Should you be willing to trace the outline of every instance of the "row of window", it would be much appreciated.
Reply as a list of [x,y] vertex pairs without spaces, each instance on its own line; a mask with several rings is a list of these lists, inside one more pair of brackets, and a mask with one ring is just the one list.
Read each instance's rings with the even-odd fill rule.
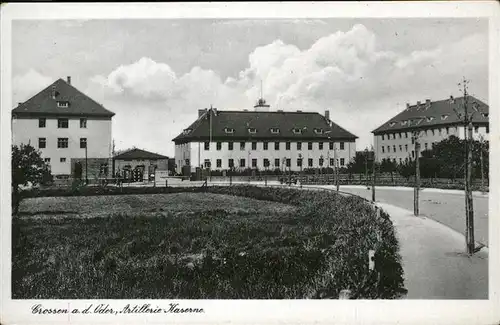
[[[396,153],[397,151],[397,147],[398,146],[394,145],[392,147],[392,152]],[[424,143],[424,150],[428,150],[429,148],[428,143]],[[408,152],[408,144],[404,144],[405,152]],[[403,145],[399,145],[399,151],[402,152],[403,152]],[[391,151],[391,146],[387,146],[387,152],[390,153]],[[385,146],[382,146],[381,149],[382,153],[385,153]],[[435,142],[431,143],[432,148],[434,148]]]
[[[430,129],[424,130],[422,131],[425,136],[431,135],[435,137],[436,133],[440,136],[443,134],[449,135],[451,130],[453,134],[453,132],[458,132],[458,127],[452,127],[450,130],[450,127],[446,127],[444,128]],[[382,134],[382,140],[385,140],[386,135],[388,140],[395,139],[397,135],[399,139],[403,138],[404,134],[404,138],[408,138],[410,133],[411,136],[411,132],[399,132],[397,133]],[[479,126],[475,126],[474,131],[475,133],[479,133]],[[486,133],[489,133],[489,127],[487,124],[486,129]]]
[[[204,142],[204,150],[206,151],[210,150],[210,142]],[[220,151],[222,148],[222,142],[216,142],[216,150]],[[234,142],[228,142],[228,150],[234,150]],[[257,150],[257,142],[251,142],[251,150]],[[280,150],[280,142],[274,142],[274,150]],[[291,142],[285,142],[285,150],[291,150]],[[296,142],[296,150],[302,150],[302,142]],[[263,142],[263,150],[268,150],[269,146],[269,142]],[[240,142],[240,150],[245,150],[246,142]],[[313,150],[313,142],[307,142],[308,150]],[[319,150],[323,150],[324,146],[324,142],[318,142],[318,146]],[[329,142],[329,150],[334,150],[334,142]],[[340,150],[344,150],[345,146],[344,142],[340,142]]]
[[[302,134],[303,130],[304,130],[308,129],[306,127],[302,128],[293,128],[292,131],[295,134]],[[235,130],[234,128],[227,127],[223,129],[226,134],[232,134],[236,131]],[[313,131],[317,134],[321,134],[328,133],[321,128],[314,128]],[[280,128],[277,128],[273,127],[275,128],[270,128],[270,132],[273,134],[279,134],[280,132]],[[248,133],[252,134],[256,134],[258,129],[254,128],[248,128]],[[188,128],[189,129],[185,129],[183,133],[188,134],[193,130]]]
[[[58,123],[58,128],[68,128],[69,126],[69,122],[68,118],[59,118],[57,119]],[[87,118],[80,118],[80,128],[87,128]],[[39,128],[45,128],[46,126],[46,118],[39,118]]]
[[[69,139],[67,138],[58,138],[57,143],[57,148],[68,148],[69,144]],[[43,137],[44,138],[38,138],[38,146],[41,150],[42,149],[47,147],[47,139]],[[80,138],[80,148],[86,148],[87,144],[87,138]]]
[[[44,158],[44,162],[48,164],[50,164],[51,160],[51,158]],[[66,162],[66,158],[65,157],[61,157],[60,160],[61,164],[62,163]]]
[[[276,158],[274,161],[274,167],[278,168],[283,165],[287,167],[291,167],[291,159],[289,158],[282,159]],[[243,168],[247,167],[246,163],[246,159],[243,158],[239,160],[239,167]],[[204,159],[204,168],[211,168],[211,159]],[[270,167],[270,160],[264,157],[263,162],[263,166],[266,168]],[[251,168],[257,168],[258,159],[251,159]],[[231,168],[235,167],[234,159],[228,159],[228,167]],[[216,167],[221,169],[222,165],[222,159],[216,159]],[[302,167],[302,159],[298,158],[296,161],[296,167]],[[313,167],[314,162],[312,158],[308,158],[308,167]],[[335,162],[334,158],[329,158],[329,166],[334,166]],[[323,166],[325,162],[323,158],[319,158],[319,166]],[[340,158],[340,166],[345,166],[345,158]],[[188,159],[185,164],[189,164]]]

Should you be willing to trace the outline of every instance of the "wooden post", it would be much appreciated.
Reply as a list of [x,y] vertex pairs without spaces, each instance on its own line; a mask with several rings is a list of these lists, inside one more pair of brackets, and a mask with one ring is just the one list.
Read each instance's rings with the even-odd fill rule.
[[466,151],[466,167],[467,165],[466,176],[465,188],[466,194],[466,235],[467,243],[467,253],[470,255],[474,254],[475,244],[474,237],[473,204],[473,200],[471,188],[472,180],[472,141],[473,137],[472,130],[472,122],[468,122],[468,139],[466,139],[467,150]]
[[417,216],[419,215],[419,201],[420,179],[420,169],[419,162],[420,146],[417,133],[416,132],[414,136],[415,138],[415,144],[416,174],[415,178],[414,197],[414,215]]

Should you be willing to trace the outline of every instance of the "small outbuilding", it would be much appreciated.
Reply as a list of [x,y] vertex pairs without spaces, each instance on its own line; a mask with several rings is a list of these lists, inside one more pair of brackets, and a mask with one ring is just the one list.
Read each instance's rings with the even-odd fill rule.
[[158,170],[164,171],[168,171],[168,167],[169,158],[166,156],[136,148],[132,149],[117,155],[113,158],[113,175],[117,178],[121,178],[130,181],[140,182],[145,181],[150,181],[154,179],[155,172]]

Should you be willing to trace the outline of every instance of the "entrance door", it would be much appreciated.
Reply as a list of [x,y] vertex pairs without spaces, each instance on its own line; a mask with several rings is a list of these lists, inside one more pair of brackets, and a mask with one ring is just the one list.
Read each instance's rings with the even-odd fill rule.
[[74,174],[74,178],[77,179],[81,179],[82,177],[82,166],[81,162],[76,162],[75,165]]

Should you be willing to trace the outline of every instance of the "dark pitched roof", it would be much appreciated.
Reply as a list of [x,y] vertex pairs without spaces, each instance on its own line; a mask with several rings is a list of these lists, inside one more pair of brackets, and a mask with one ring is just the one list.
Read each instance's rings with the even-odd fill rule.
[[[62,79],[59,79],[29,99],[12,110],[12,114],[19,116],[48,116],[52,115],[65,116],[84,116],[107,117],[111,117],[116,114],[106,109],[101,105]],[[69,106],[65,108],[58,107],[57,101],[68,102]],[[55,87],[56,97],[52,99],[52,92],[53,86]]]
[[[271,112],[253,111],[230,111],[208,110],[185,130],[192,130],[188,133],[182,133],[172,140],[178,143],[183,143],[191,141],[206,141],[210,140],[210,118],[212,118],[212,140],[217,141],[227,141],[268,140],[272,141],[280,139],[293,141],[304,140],[318,140],[322,139],[326,141],[330,138],[348,140],[353,140],[358,137],[337,125],[318,113],[304,112],[289,112],[275,111]],[[227,134],[224,128],[231,128],[235,130],[232,134]],[[328,131],[328,133],[318,134],[313,130],[322,128],[323,132]],[[292,130],[296,128],[303,130],[301,134],[295,134]],[[279,134],[275,134],[271,132],[271,128],[279,128]],[[255,128],[257,133],[250,133],[248,128]]]
[[[454,110],[454,109],[463,114],[464,110],[463,105],[464,101],[464,97],[455,98],[451,98],[444,100],[436,101],[428,103],[424,102],[419,105],[409,106],[403,111],[383,124],[371,132],[376,134],[380,133],[403,130],[431,127],[431,126],[454,125],[461,123]],[[479,111],[474,114],[473,121],[474,124],[487,124],[489,120],[488,116],[489,112],[488,105],[477,99],[472,96],[468,96],[468,111],[473,113],[472,103],[477,102]]]
[[115,160],[132,159],[148,160],[163,159],[168,159],[168,157],[158,154],[150,152],[140,149],[135,148],[115,156],[114,158]]

